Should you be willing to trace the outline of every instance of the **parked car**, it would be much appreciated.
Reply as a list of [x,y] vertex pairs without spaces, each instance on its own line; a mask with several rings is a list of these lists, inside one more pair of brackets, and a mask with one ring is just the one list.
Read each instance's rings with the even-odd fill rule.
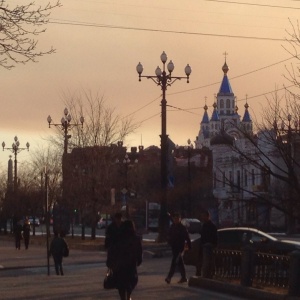
[[101,218],[98,222],[97,224],[97,228],[99,229],[103,229],[105,228],[112,223],[112,220],[110,219]]
[[[217,248],[221,249],[236,250],[241,250],[246,245],[252,245],[254,250],[257,252],[277,254],[280,255],[286,255],[295,250],[300,250],[300,242],[292,241],[290,240],[278,239],[269,234],[254,228],[242,227],[235,227],[229,228],[218,229],[218,244]],[[190,265],[196,265],[199,253],[200,237],[192,242],[192,249],[184,253],[184,260],[185,264]]]
[[198,219],[192,218],[183,218],[181,221],[181,222],[187,229],[190,234],[199,233],[201,228],[201,223]]
[[30,223],[31,226],[39,227],[40,225],[40,221],[38,217],[32,218],[34,217],[29,217],[28,219]]

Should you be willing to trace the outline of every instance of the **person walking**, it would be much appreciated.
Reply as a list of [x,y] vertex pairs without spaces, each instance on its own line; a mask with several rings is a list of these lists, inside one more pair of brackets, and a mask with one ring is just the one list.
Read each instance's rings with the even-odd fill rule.
[[51,256],[52,255],[54,262],[55,269],[56,273],[56,275],[64,275],[63,268],[63,264],[62,266],[63,261],[63,257],[65,252],[68,248],[68,246],[64,238],[63,238],[59,236],[57,231],[54,231],[54,237],[51,242],[49,252],[49,256]]
[[196,268],[196,275],[201,276],[208,278],[212,278],[213,262],[213,250],[217,245],[218,240],[217,233],[217,228],[213,222],[211,221],[209,212],[207,210],[200,213],[200,220],[202,224],[200,231],[200,238],[199,257],[198,262]]
[[142,247],[141,238],[136,235],[135,228],[133,221],[129,220],[125,220],[120,226],[120,230],[121,234],[115,244],[111,246],[116,249],[112,252],[114,255],[114,259],[107,261],[107,266],[113,270],[113,274],[114,278],[119,294],[121,300],[131,300],[131,295],[138,282],[137,266],[141,265],[142,261]]
[[22,233],[23,228],[21,224],[21,220],[19,220],[14,227],[15,242],[15,246],[17,250],[20,250],[21,247]]
[[112,223],[107,226],[105,234],[105,245],[104,245],[107,250],[119,240],[120,232],[120,228],[122,221],[122,213],[118,212],[113,216]]
[[31,228],[30,227],[30,223],[27,217],[24,222],[23,229],[23,235],[25,247],[26,251],[28,249],[30,237],[30,232]]
[[187,230],[185,226],[181,222],[181,218],[180,214],[176,213],[173,216],[173,223],[169,229],[168,238],[168,242],[172,249],[172,259],[170,269],[168,275],[165,279],[166,283],[170,284],[172,278],[175,272],[177,265],[182,278],[177,283],[183,283],[187,282],[186,272],[183,260],[183,254],[185,250],[185,244],[190,251],[191,247],[191,241]]

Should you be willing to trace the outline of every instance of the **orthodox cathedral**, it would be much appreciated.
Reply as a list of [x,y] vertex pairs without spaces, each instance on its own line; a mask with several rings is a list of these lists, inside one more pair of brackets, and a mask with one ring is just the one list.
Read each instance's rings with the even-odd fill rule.
[[[200,129],[195,142],[195,149],[201,149],[205,148],[211,150],[212,154],[213,193],[217,207],[213,208],[211,213],[217,216],[218,226],[231,226],[244,225],[265,228],[270,227],[270,213],[274,214],[271,207],[256,201],[260,197],[267,197],[269,194],[268,187],[270,183],[265,184],[266,180],[263,170],[258,165],[252,164],[245,158],[255,154],[255,149],[249,140],[249,136],[256,137],[257,135],[253,133],[253,125],[249,110],[249,106],[246,99],[244,107],[243,118],[238,113],[238,107],[236,102],[236,98],[231,87],[228,75],[229,70],[225,57],[225,62],[222,68],[223,76],[219,91],[216,95],[212,113],[209,118],[208,107],[205,102],[204,110],[204,114],[200,125]],[[258,147],[264,147],[264,144],[259,141]],[[279,219],[277,214],[276,219],[279,224]]]
[[242,125],[247,131],[252,132],[252,121],[248,110],[249,106],[247,102],[244,106],[245,108],[244,114],[242,120],[240,115],[238,113],[238,107],[236,103],[236,98],[232,90],[227,73],[229,70],[225,59],[225,62],[222,68],[224,74],[219,91],[213,104],[213,111],[210,119],[207,112],[208,108],[206,103],[204,107],[204,114],[200,126],[199,134],[196,138],[195,145],[197,149],[201,149],[202,147],[206,147],[210,148],[211,142],[218,142],[221,138],[220,133],[223,131],[234,138],[239,138],[240,134],[238,128]]

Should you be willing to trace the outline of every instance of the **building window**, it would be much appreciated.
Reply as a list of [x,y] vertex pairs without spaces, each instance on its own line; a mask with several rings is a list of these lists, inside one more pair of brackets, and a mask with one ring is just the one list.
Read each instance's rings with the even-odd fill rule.
[[230,108],[230,99],[226,99],[226,108]]
[[214,174],[214,181],[213,185],[214,183],[214,188],[218,187],[217,186],[217,176],[215,171]]
[[251,173],[252,177],[252,185],[255,185],[255,176],[254,169],[252,169],[252,175]]
[[231,187],[233,187],[233,183],[234,184],[232,171],[229,171],[229,180],[230,182],[229,183]]
[[240,192],[241,186],[240,169],[239,171],[238,169],[237,174],[237,186],[238,192]]
[[224,108],[224,100],[222,98],[220,101],[220,108]]
[[247,188],[248,184],[248,177],[247,172],[245,169],[244,176],[244,186],[246,186]]

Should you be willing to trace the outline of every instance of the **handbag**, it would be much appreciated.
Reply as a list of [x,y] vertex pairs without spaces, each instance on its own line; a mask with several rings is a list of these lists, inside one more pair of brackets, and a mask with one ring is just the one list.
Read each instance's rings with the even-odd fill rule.
[[111,268],[108,268],[107,272],[104,279],[103,285],[104,289],[112,289],[116,288],[116,283],[113,272]]
[[69,255],[69,248],[66,244],[63,250],[63,257],[68,257]]

